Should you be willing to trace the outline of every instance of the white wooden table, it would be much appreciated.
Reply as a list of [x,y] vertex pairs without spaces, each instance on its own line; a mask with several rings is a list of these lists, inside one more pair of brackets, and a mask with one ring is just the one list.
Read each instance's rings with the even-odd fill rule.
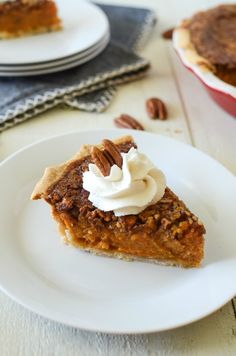
[[[159,133],[193,145],[205,152],[220,162],[236,175],[236,120],[218,107],[208,96],[200,84],[180,63],[169,42],[162,39],[160,35],[162,31],[172,27],[183,18],[187,17],[197,10],[216,5],[220,1],[214,0],[201,0],[195,1],[181,0],[177,1],[171,0],[120,0],[119,4],[148,7],[152,8],[157,12],[158,24],[142,55],[150,59],[152,66],[148,77],[140,81],[120,87],[114,100],[106,112],[99,114],[93,114],[65,109],[55,109],[19,125],[4,132],[0,136],[0,159],[3,159],[20,148],[39,139],[75,130],[88,129],[96,127],[105,128],[114,128],[113,120],[119,113],[126,112],[140,119],[148,131]],[[146,335],[128,336],[113,336],[97,333],[92,333],[61,325],[38,316],[18,305],[0,292],[0,356],[22,355],[26,356],[37,355],[89,355],[231,355],[236,354],[236,302],[232,301],[211,316],[187,326],[174,330]],[[145,98],[156,96],[161,98],[167,103],[169,110],[169,119],[165,121],[153,121],[147,118],[144,107]]]

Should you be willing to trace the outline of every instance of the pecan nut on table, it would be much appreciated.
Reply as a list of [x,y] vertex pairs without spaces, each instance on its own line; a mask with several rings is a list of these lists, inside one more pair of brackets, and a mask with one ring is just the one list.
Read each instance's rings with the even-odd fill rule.
[[162,100],[158,98],[151,98],[146,101],[146,109],[148,114],[151,119],[155,119],[166,120],[168,115],[166,106]]
[[131,116],[127,114],[123,114],[118,117],[119,118],[114,119],[114,122],[117,127],[122,128],[128,128],[138,130],[144,130],[144,127],[135,119]]

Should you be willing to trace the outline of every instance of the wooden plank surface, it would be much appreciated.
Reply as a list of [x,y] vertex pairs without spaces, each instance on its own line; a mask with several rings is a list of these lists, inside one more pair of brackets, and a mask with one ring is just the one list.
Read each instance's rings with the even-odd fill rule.
[[[155,8],[159,20],[156,28],[146,48],[142,51],[142,55],[151,60],[152,67],[148,77],[137,82],[128,84],[119,88],[116,97],[107,111],[100,114],[93,114],[58,108],[46,113],[0,134],[0,159],[3,159],[20,148],[39,139],[62,133],[85,129],[91,129],[95,127],[106,128],[114,127],[113,118],[121,113],[126,112],[140,119],[148,131],[160,133],[194,145],[218,160],[234,173],[236,173],[236,120],[225,113],[208,97],[197,80],[181,66],[173,50],[172,46],[160,37],[160,33],[164,30],[175,25],[181,19],[190,15],[195,11],[215,5],[220,2],[213,0],[200,0],[196,1],[152,0],[120,0],[120,4]],[[234,355],[236,351],[236,303],[230,302],[212,315],[190,325],[174,330],[146,335],[128,336],[113,336],[104,334],[82,331],[49,321],[34,314],[15,303],[2,293],[0,293],[0,356],[7,356],[22,355],[26,356],[37,355],[110,355]],[[145,99],[154,95],[161,97],[168,105],[170,116],[166,122],[152,121],[147,117],[144,107]]]

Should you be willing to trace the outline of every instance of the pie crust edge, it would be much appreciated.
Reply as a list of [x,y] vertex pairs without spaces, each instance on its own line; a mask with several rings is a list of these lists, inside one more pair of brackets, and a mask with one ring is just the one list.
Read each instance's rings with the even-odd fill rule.
[[190,32],[186,27],[186,21],[184,21],[181,25],[174,30],[174,32],[177,36],[175,37],[176,43],[176,45],[180,48],[185,50],[185,56],[187,60],[189,60],[190,63],[198,65],[202,70],[212,72],[212,74],[214,74],[215,69],[214,65],[210,63],[207,59],[200,55],[198,53],[191,40]]

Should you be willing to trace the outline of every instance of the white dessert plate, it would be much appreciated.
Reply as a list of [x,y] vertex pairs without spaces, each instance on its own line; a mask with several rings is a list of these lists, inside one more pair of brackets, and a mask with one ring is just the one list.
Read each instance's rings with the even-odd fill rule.
[[0,65],[0,72],[22,72],[32,70],[30,71],[38,70],[42,70],[46,69],[53,68],[56,66],[68,64],[74,61],[82,59],[88,57],[94,53],[98,53],[102,51],[107,45],[109,43],[110,37],[110,30],[97,44],[85,50],[71,56],[65,57],[57,60],[51,61],[42,62],[42,63],[15,65]]
[[59,10],[59,14],[63,23],[63,30],[31,36],[22,37],[14,39],[0,40],[0,65],[11,65],[31,64],[41,62],[54,60],[77,54],[93,46],[103,39],[103,38],[109,31],[109,24],[106,16],[102,10],[90,2],[79,0],[57,0]]
[[[98,130],[73,133],[44,140],[23,149],[12,155],[0,165],[0,193],[1,197],[0,232],[0,288],[17,302],[42,316],[65,324],[89,330],[113,333],[141,333],[166,330],[184,325],[202,318],[218,309],[231,299],[236,292],[236,241],[235,237],[236,225],[235,213],[236,209],[236,181],[234,176],[221,165],[208,156],[194,148],[167,137],[139,131],[121,130]],[[169,186],[182,198],[193,212],[197,214],[206,226],[206,252],[202,267],[197,269],[186,269],[162,266],[140,262],[128,262],[106,257],[95,256],[63,244],[56,226],[50,215],[50,207],[43,201],[30,201],[30,195],[36,182],[41,176],[46,166],[57,164],[70,158],[85,143],[97,143],[104,138],[113,138],[132,133],[140,149],[147,154],[157,166],[165,172]]]
[[79,66],[91,60],[99,55],[106,47],[109,41],[109,36],[107,36],[101,44],[93,50],[91,51],[86,51],[86,55],[81,55],[77,57],[73,55],[72,59],[61,63],[62,64],[55,63],[52,65],[50,64],[48,68],[46,65],[41,68],[39,67],[40,68],[35,67],[34,69],[24,69],[0,70],[0,76],[5,77],[13,77],[30,76],[47,74],[59,72]]

